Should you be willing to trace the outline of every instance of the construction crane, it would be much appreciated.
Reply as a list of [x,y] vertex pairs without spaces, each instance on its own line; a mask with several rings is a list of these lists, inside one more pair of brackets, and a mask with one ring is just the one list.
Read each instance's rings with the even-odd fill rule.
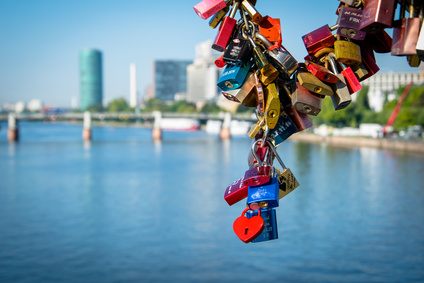
[[390,133],[388,133],[388,128],[393,126],[391,125],[393,125],[398,114],[400,110],[400,108],[405,99],[407,94],[408,94],[413,82],[411,81],[406,87],[403,92],[395,108],[391,114],[386,124],[383,128],[382,130],[383,132],[384,137],[385,136]]

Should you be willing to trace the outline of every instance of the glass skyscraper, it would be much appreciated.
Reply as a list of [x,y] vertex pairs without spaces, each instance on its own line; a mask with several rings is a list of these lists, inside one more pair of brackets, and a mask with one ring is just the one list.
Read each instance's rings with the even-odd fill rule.
[[87,110],[91,108],[101,108],[102,104],[103,94],[102,69],[102,54],[99,50],[91,49],[86,49],[81,51],[80,52],[80,81],[81,103],[81,110],[83,111]]
[[155,60],[154,63],[154,74],[155,96],[160,99],[166,101],[173,101],[176,93],[182,92],[186,92],[187,88],[187,74],[186,70],[188,65],[192,63],[192,61],[180,60]]

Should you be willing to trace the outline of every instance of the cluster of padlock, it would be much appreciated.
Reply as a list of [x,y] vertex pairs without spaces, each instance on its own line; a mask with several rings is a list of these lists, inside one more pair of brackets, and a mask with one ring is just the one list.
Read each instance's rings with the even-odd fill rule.
[[[325,25],[301,37],[308,53],[303,63],[298,62],[282,45],[280,19],[264,16],[255,9],[256,0],[204,0],[193,7],[197,14],[203,19],[211,18],[208,24],[213,28],[220,26],[212,48],[224,54],[214,63],[220,68],[224,69],[217,83],[225,98],[248,107],[255,107],[258,121],[249,131],[247,135],[252,139],[252,147],[249,152],[248,163],[249,167],[244,176],[227,187],[224,198],[230,206],[247,197],[247,207],[234,223],[233,228],[238,237],[245,242],[259,242],[278,238],[275,208],[279,206],[279,200],[300,186],[290,169],[286,167],[276,151],[276,147],[293,134],[313,126],[308,115],[317,116],[321,110],[321,101],[327,96],[331,97],[335,111],[343,109],[351,103],[351,95],[362,88],[360,82],[380,71],[375,61],[374,52],[408,56],[408,61],[411,65],[420,54],[414,46],[415,54],[405,52],[408,45],[406,38],[409,34],[408,28],[411,24],[411,16],[416,14],[413,0],[402,0],[400,12],[404,14],[405,6],[409,5],[410,17],[401,19],[392,25],[397,0],[341,0],[336,12],[338,16],[337,24],[333,26]],[[384,31],[386,27],[394,27],[393,39]],[[283,170],[278,169],[272,165],[276,157]],[[394,41],[398,33],[401,39]],[[235,20],[237,12],[241,17]],[[424,34],[422,40],[424,46]]]

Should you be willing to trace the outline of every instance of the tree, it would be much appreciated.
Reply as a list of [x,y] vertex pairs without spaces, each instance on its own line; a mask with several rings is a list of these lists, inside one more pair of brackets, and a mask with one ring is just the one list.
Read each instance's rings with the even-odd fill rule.
[[121,112],[128,111],[129,109],[127,101],[123,98],[119,98],[115,99],[108,104],[107,110],[110,112]]

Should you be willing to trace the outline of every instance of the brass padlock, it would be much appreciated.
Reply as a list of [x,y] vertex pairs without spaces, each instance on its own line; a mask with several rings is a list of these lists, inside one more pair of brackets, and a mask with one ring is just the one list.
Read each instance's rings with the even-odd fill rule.
[[282,173],[278,168],[274,168],[277,173],[277,178],[279,185],[279,199],[283,198],[298,187],[299,187],[299,183],[290,169],[286,167],[278,153],[275,148],[271,142],[268,142],[269,146],[269,147],[274,154],[277,160],[280,164],[283,170]]
[[265,113],[265,117],[266,125],[267,125],[269,129],[273,129],[276,125],[278,121],[280,114],[280,101],[278,93],[278,91],[275,84],[273,83],[272,83],[265,87],[265,96],[266,100]]
[[334,94],[334,93],[331,87],[323,82],[311,73],[305,68],[304,67],[300,67],[298,70],[297,75],[297,79],[301,86],[314,93],[330,96]]
[[358,65],[362,62],[360,46],[350,41],[344,40],[339,40],[340,36],[338,36],[338,40],[334,43],[335,59],[338,61],[343,63],[347,65]]

